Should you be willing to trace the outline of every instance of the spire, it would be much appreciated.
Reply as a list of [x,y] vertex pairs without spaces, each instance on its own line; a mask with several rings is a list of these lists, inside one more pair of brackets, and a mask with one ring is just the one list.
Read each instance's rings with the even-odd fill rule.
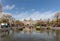
[[31,17],[29,21],[32,21],[32,19]]
[[25,18],[24,21],[27,21]]

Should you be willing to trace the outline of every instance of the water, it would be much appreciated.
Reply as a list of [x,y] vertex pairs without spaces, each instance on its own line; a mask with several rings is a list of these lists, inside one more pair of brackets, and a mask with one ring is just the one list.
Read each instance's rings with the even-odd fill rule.
[[60,41],[60,30],[50,30],[42,29],[40,30],[28,31],[19,31],[21,30],[13,31],[11,30],[9,34],[6,33],[6,34],[2,32],[0,32],[0,41]]

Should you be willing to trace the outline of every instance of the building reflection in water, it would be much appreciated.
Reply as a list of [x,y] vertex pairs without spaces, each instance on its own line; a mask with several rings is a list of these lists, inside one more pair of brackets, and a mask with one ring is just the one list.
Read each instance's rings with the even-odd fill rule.
[[[29,39],[35,41],[35,40],[38,41],[41,39],[41,40],[48,41],[60,41],[60,31],[58,30],[55,31],[54,29],[54,31],[47,29],[46,30],[42,29],[41,30],[29,31],[19,31],[21,30],[12,31],[8,34],[5,34],[1,35],[0,40],[2,41],[15,41],[20,40],[18,41],[25,39],[23,40],[28,40]],[[56,35],[55,36],[55,34],[56,34]],[[14,39],[15,39],[16,40],[14,40]]]
[[11,36],[8,34],[5,34],[1,35],[1,41],[11,41],[12,37],[12,34]]
[[56,39],[54,40],[59,41],[60,41],[60,30],[56,30],[55,33],[56,31]]

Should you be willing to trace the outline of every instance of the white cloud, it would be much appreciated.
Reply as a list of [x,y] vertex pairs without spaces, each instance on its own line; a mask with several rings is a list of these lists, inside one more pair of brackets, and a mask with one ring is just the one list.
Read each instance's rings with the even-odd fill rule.
[[7,6],[3,7],[3,10],[10,10],[14,9],[15,5],[5,5]]
[[23,10],[25,8],[20,8]]
[[44,19],[46,19],[51,18],[49,19],[53,18],[50,16],[52,16],[56,13],[51,11],[43,12],[41,12],[37,11],[33,13],[30,17],[34,19],[35,20]]
[[6,12],[2,12],[2,14],[10,14],[11,16],[11,13]]
[[33,11],[35,11],[35,9],[30,10]]
[[17,19],[23,20],[24,19],[30,20],[28,19],[32,18],[34,20],[38,20],[42,18],[42,19],[46,19],[51,18],[49,19],[53,18],[53,15],[57,12],[48,11],[44,12],[36,11],[29,12],[31,11],[24,11],[26,12],[22,12],[13,16]]
[[34,11],[30,12],[31,11],[24,11],[26,12],[16,13],[18,14],[7,13],[3,12],[3,14],[8,14],[12,15],[15,19],[24,20],[25,19],[29,20],[31,18],[34,20],[46,19],[50,18],[48,19],[52,19],[54,16],[58,11],[55,12],[51,11],[42,12],[38,11]]

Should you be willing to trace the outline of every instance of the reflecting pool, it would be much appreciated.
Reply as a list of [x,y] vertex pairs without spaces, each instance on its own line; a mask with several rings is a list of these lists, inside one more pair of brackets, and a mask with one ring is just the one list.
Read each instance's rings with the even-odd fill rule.
[[29,31],[25,31],[15,30],[17,31],[10,30],[10,33],[9,34],[2,32],[0,32],[0,41],[60,41],[60,30],[52,30],[46,29],[43,29],[39,30],[35,30]]

